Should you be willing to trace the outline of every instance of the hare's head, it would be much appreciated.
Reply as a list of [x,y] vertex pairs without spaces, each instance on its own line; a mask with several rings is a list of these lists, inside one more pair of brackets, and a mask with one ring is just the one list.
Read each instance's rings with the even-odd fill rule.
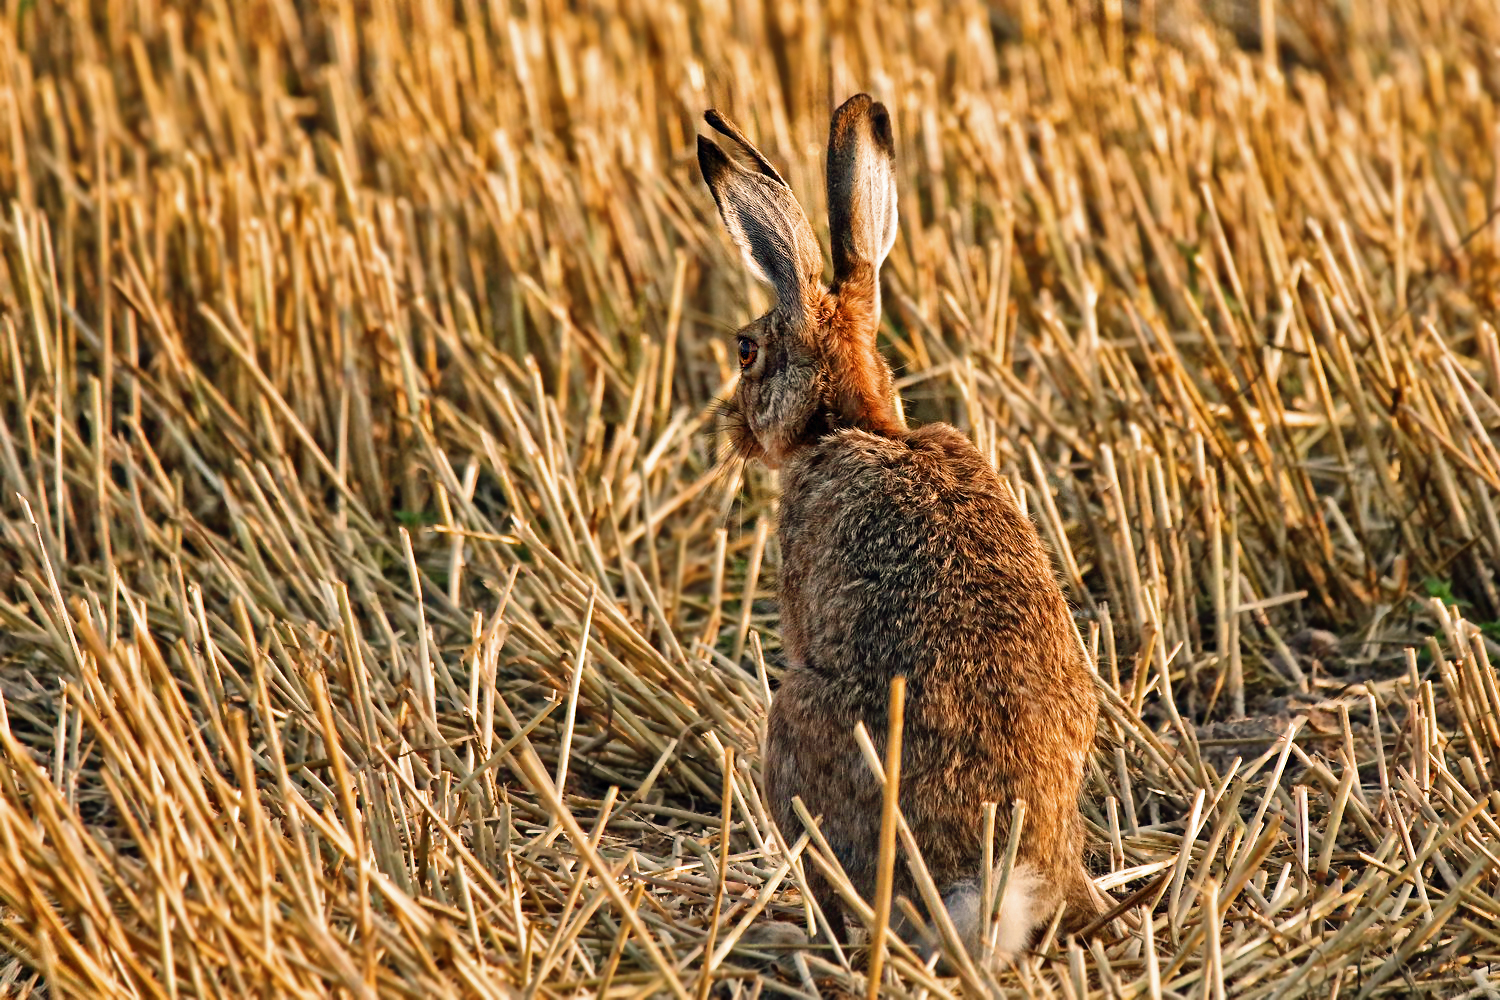
[[740,381],[726,409],[734,447],[740,455],[778,466],[800,447],[840,428],[860,428],[883,435],[904,434],[890,369],[876,347],[880,311],[879,268],[894,243],[897,230],[897,203],[891,123],[886,108],[862,93],[845,102],[835,113],[830,128],[827,168],[827,188],[834,269],[833,286],[823,285],[823,255],[809,222],[784,178],[732,122],[716,111],[706,112],[706,121],[743,151],[754,169],[741,168],[712,141],[699,135],[699,164],[728,232],[754,275],[775,289],[776,306],[737,333]]

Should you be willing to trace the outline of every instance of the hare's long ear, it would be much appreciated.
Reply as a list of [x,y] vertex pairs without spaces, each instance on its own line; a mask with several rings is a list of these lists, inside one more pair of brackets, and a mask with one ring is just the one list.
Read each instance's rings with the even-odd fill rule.
[[897,197],[893,138],[889,113],[884,105],[873,101],[867,94],[857,94],[838,108],[831,121],[827,167],[827,188],[835,281],[843,286],[867,267],[878,296],[876,274],[894,243],[897,231]]
[[776,288],[779,309],[800,309],[810,303],[812,293],[821,290],[822,254],[811,227],[789,186],[764,156],[728,120],[714,110],[704,116],[712,127],[734,140],[756,163],[758,173],[739,168],[714,142],[701,135],[697,138],[700,170],[715,199],[727,231],[741,251],[754,276]]

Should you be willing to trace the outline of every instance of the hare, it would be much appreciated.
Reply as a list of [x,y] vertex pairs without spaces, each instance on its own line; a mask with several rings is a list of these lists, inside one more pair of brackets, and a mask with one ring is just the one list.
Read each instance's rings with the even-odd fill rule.
[[[978,895],[984,857],[982,803],[998,802],[1000,852],[1015,799],[1028,803],[1019,855],[1000,913],[999,951],[1013,955],[1066,901],[1065,929],[1077,929],[1100,914],[1104,899],[1082,867],[1083,825],[1077,801],[1098,715],[1092,675],[1039,533],[989,463],[961,431],[942,423],[908,429],[876,339],[881,311],[879,271],[897,236],[897,199],[891,119],[885,107],[861,93],[839,107],[831,122],[826,169],[834,284],[824,286],[822,250],[791,189],[764,155],[723,115],[710,109],[705,121],[735,144],[752,168],[739,167],[714,141],[699,135],[698,162],[727,229],[754,275],[774,288],[776,305],[737,333],[740,380],[725,409],[733,449],[780,471],[781,629],[788,666],[770,711],[763,766],[765,792],[774,820],[789,840],[802,831],[792,800],[800,796],[856,889],[869,899],[875,887],[882,793],[852,736],[861,721],[883,755],[890,681],[900,673],[908,680],[899,804],[964,945],[976,956],[987,924]],[[813,878],[811,888],[837,936],[845,938],[844,913],[826,880]],[[897,861],[896,891],[918,900],[907,866]]]

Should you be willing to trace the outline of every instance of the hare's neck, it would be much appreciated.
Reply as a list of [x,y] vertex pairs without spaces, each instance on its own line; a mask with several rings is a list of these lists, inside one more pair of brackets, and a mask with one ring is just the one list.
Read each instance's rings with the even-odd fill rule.
[[821,440],[838,431],[854,429],[894,439],[903,439],[909,434],[909,430],[894,406],[887,402],[883,408],[872,406],[872,400],[847,401],[852,405],[841,406],[836,398],[813,415],[798,438],[799,444],[795,450],[814,446]]
[[824,407],[829,431],[854,428],[893,438],[906,436],[907,428],[897,400],[890,367],[880,353],[877,343],[879,320],[879,286],[872,269],[857,276],[867,285],[850,289],[848,282],[829,295],[824,343],[826,369],[831,375]]
[[898,438],[906,436],[908,429],[897,403],[889,372],[882,359],[875,358],[878,369],[871,371],[845,371],[845,377],[838,379],[832,387],[828,404],[823,413],[828,432],[852,428],[887,437]]

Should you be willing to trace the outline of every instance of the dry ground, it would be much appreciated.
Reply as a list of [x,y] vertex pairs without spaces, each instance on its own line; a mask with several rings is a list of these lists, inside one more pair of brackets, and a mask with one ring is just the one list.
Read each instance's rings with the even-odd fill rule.
[[891,105],[899,145],[902,231],[885,273],[885,339],[910,415],[962,425],[1009,476],[1053,545],[1101,679],[1103,730],[1085,801],[1096,873],[1133,916],[1084,945],[1049,936],[1019,964],[940,977],[891,944],[887,995],[1204,996],[1498,995],[1486,976],[1500,954],[1500,697],[1495,674],[1500,546],[1500,220],[1500,11],[1491,0],[1218,3],[1202,18],[1186,2],[809,4],[699,0],[0,0],[0,991],[16,996],[675,996],[865,993],[866,951],[799,953],[758,983],[740,933],[755,922],[808,920],[798,885],[819,846],[776,841],[755,787],[757,735],[777,678],[773,478],[717,464],[710,405],[733,379],[727,333],[765,302],[724,241],[690,152],[703,108],[726,108],[783,168],[821,227],[821,148],[832,103],[865,88]]

